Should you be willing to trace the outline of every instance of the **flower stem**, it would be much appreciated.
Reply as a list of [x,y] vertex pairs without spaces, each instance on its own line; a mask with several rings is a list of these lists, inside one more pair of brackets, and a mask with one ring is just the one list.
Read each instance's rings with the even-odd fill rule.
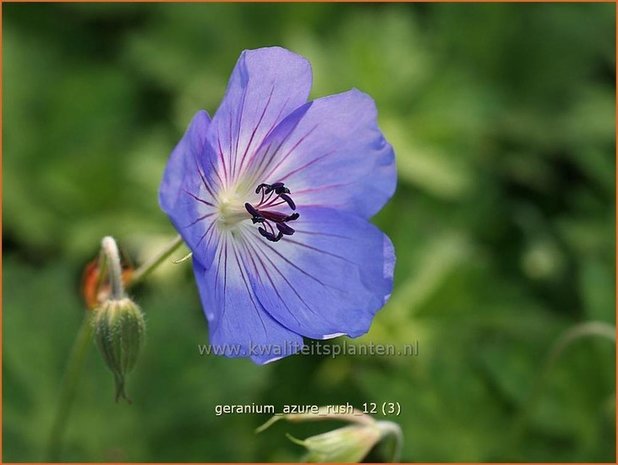
[[390,458],[389,462],[394,463],[399,462],[401,458],[401,454],[403,446],[403,434],[400,426],[396,423],[389,421],[378,421],[377,425],[381,432],[383,438],[390,436],[392,440],[392,446],[390,450]]
[[111,288],[111,299],[118,300],[124,297],[124,292],[122,280],[122,271],[119,252],[116,242],[111,236],[107,236],[102,239],[101,248],[106,257],[109,270],[109,277]]
[[183,244],[183,240],[181,236],[177,236],[174,240],[169,243],[163,250],[139,267],[133,274],[130,280],[126,285],[129,288],[134,286],[142,281],[171,255],[175,251]]
[[91,345],[92,326],[90,320],[90,313],[86,313],[84,317],[70,354],[62,384],[61,393],[48,441],[47,450],[47,461],[58,461],[60,456],[61,451],[62,439],[70,413],[75,396],[85,360]]

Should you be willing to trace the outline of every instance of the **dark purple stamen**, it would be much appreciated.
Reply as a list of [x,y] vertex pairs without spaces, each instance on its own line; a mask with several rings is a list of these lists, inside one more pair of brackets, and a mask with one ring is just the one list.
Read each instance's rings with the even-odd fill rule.
[[296,206],[292,199],[287,194],[281,193],[283,194],[279,194],[279,197],[287,203],[292,210],[296,210]]
[[293,235],[295,231],[295,230],[286,224],[284,223],[277,223],[276,226],[279,231],[285,235]]
[[297,220],[300,216],[298,212],[288,214],[273,210],[271,208],[286,204],[292,210],[296,210],[296,205],[290,196],[290,190],[281,182],[277,182],[272,184],[262,183],[258,185],[254,192],[262,194],[259,204],[255,206],[245,202],[245,208],[250,215],[253,224],[259,223],[258,232],[269,241],[276,242],[282,239],[283,235],[293,235],[295,230],[286,223]]
[[259,212],[250,204],[249,203],[245,203],[245,207],[248,212],[253,216],[251,217],[257,217],[259,216]]
[[271,188],[274,189],[275,193],[280,195],[283,194],[289,194],[290,192],[290,190],[289,189],[285,187],[283,183],[274,183],[275,184],[271,185]]
[[270,189],[270,185],[263,183],[259,185],[258,185],[255,191],[256,195],[258,192],[259,194],[261,190],[265,188],[268,189]]

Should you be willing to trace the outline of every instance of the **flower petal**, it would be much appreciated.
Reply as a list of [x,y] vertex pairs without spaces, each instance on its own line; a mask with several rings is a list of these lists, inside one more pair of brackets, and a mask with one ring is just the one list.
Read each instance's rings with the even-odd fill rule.
[[230,357],[250,357],[257,363],[267,363],[298,352],[304,346],[302,337],[281,325],[265,312],[251,287],[250,278],[246,269],[247,258],[234,240],[229,237],[221,241],[216,254],[215,265],[206,270],[199,262],[194,261],[194,272],[204,310],[209,323],[210,343],[213,353]]
[[219,150],[225,162],[225,174],[230,183],[239,178],[256,149],[260,146],[267,134],[287,115],[307,101],[311,86],[312,76],[310,63],[304,58],[280,47],[271,47],[243,51],[233,71],[223,100],[213,119],[209,136],[209,140],[214,148]]
[[240,242],[251,262],[248,268],[252,275],[251,281],[259,301],[272,317],[291,330],[306,337],[324,339],[344,334],[355,338],[368,331],[375,313],[385,304],[391,293],[395,258],[392,245],[388,237],[364,219],[356,215],[318,207],[309,207],[301,210],[300,219],[294,223],[295,235],[286,237],[274,244],[265,240],[251,227],[244,228]]
[[215,167],[216,155],[207,142],[206,134],[211,121],[206,111],[200,111],[195,115],[183,137],[173,151],[166,166],[159,190],[159,205],[170,219],[198,260],[206,267],[210,265],[214,251],[210,244],[212,237],[216,232],[213,226],[216,215],[214,193],[221,182]]
[[259,158],[264,159],[260,165],[256,164],[254,177],[260,182],[272,183],[283,182],[291,191],[297,205],[315,205],[353,212],[367,218],[378,212],[394,192],[396,184],[396,170],[393,150],[378,128],[376,119],[377,113],[373,99],[358,90],[351,91],[315,100],[292,114],[273,131],[258,152]]

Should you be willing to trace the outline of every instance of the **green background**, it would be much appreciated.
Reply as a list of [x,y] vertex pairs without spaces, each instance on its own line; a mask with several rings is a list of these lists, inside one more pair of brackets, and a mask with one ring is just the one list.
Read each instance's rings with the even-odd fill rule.
[[[324,404],[398,401],[405,440],[404,461],[615,461],[615,346],[608,340],[587,337],[568,347],[538,385],[549,350],[563,331],[588,320],[614,324],[615,60],[615,6],[611,4],[392,5],[280,4],[115,4],[3,5],[3,11],[3,460],[42,461],[67,356],[85,310],[78,289],[83,265],[95,256],[102,235],[118,237],[124,251],[137,264],[160,249],[175,233],[157,204],[157,188],[169,153],[198,109],[216,110],[237,57],[243,49],[278,44],[308,57],[314,69],[313,98],[357,87],[375,97],[383,131],[396,150],[399,179],[397,194],[374,221],[393,239],[398,257],[394,294],[362,341],[402,344],[418,341],[420,353],[414,357],[293,357],[262,367],[245,360],[198,356],[197,344],[207,343],[207,328],[188,263],[166,266],[132,294],[147,314],[148,343],[127,387],[134,404],[114,403],[113,380],[94,348],[89,353],[60,456],[64,461],[278,461],[299,459],[303,450],[286,439],[285,431],[302,438],[338,424],[295,425],[280,423],[256,437],[253,430],[267,418],[259,415],[214,416],[216,404]],[[535,401],[530,400],[535,385],[540,386]]]

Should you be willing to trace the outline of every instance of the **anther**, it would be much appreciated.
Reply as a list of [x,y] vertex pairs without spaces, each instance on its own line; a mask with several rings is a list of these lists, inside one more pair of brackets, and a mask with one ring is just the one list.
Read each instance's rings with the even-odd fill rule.
[[279,197],[286,202],[291,209],[294,210],[296,209],[296,206],[292,199],[287,194],[281,193],[283,194],[279,194]]
[[252,215],[252,217],[259,217],[260,215],[258,211],[249,203],[245,203],[245,207],[248,212],[248,213]]
[[258,230],[261,235],[270,241],[275,242],[279,241],[283,236],[283,232],[279,232],[276,237],[274,234],[267,231],[263,228],[259,226]]
[[286,224],[284,223],[277,223],[276,226],[277,228],[282,234],[287,235],[293,235],[295,231],[295,230]]
[[245,208],[251,216],[251,220],[253,224],[260,224],[258,230],[259,234],[271,242],[276,242],[282,239],[284,235],[290,236],[294,234],[295,230],[286,223],[297,220],[300,216],[298,212],[287,215],[279,211],[273,210],[272,208],[285,204],[292,210],[296,210],[296,205],[290,196],[290,190],[281,182],[277,182],[272,184],[262,183],[258,185],[255,191],[257,195],[261,192],[262,196],[259,203],[255,206],[245,202]]

